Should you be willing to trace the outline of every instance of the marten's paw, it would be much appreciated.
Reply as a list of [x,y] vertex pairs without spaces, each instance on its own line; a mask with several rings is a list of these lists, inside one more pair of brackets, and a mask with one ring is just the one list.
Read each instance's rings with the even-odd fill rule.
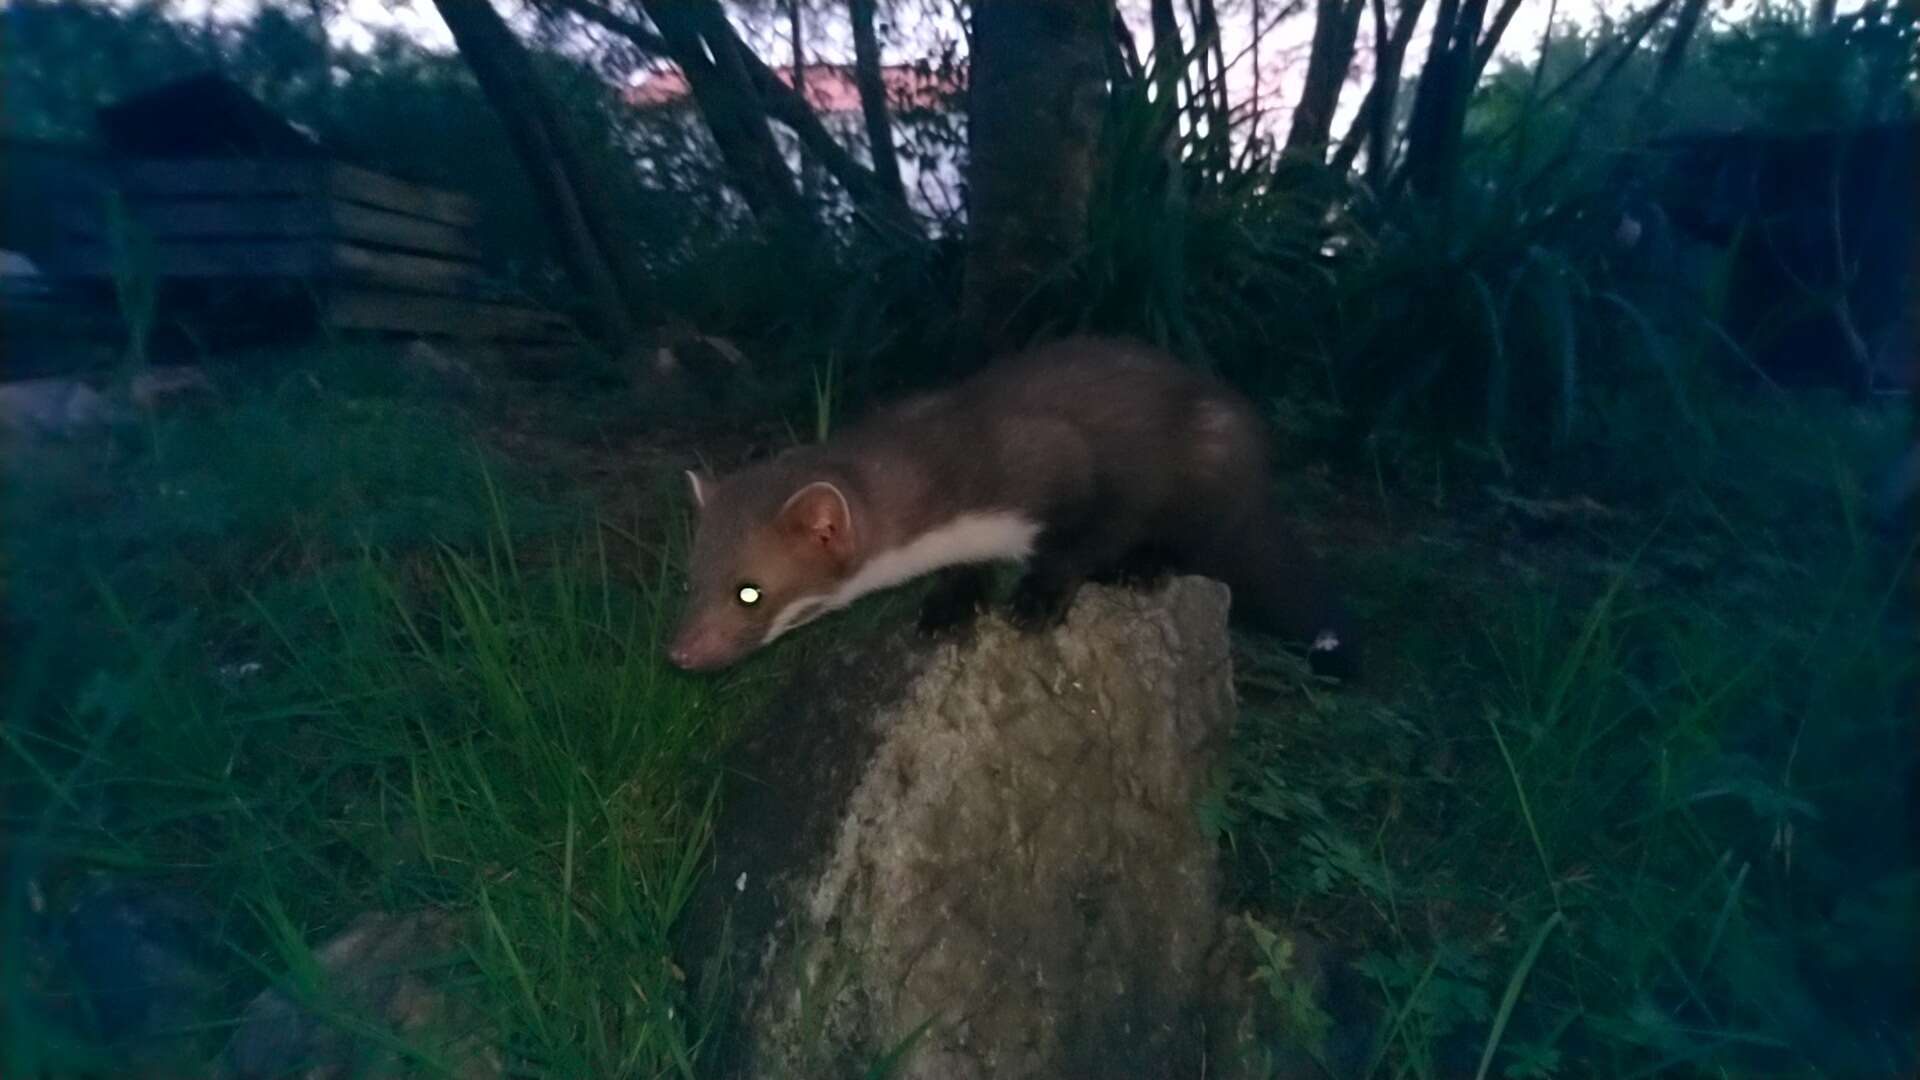
[[926,597],[921,607],[917,624],[919,632],[927,637],[946,638],[965,636],[987,604],[989,579],[984,571],[974,567],[961,567],[946,572]]
[[1356,643],[1346,639],[1336,631],[1328,629],[1320,631],[1306,653],[1310,669],[1316,676],[1333,678],[1345,683],[1356,682],[1360,676],[1360,651]]
[[1167,561],[1150,557],[1138,556],[1129,558],[1114,566],[1090,576],[1088,580],[1094,583],[1140,591],[1153,591],[1164,585],[1172,575],[1172,567]]
[[916,625],[917,632],[926,637],[939,639],[964,637],[973,627],[981,610],[980,605],[970,598],[964,598],[945,593],[937,593],[928,597],[921,606]]
[[1029,575],[1017,585],[1007,605],[1007,619],[1018,629],[1027,633],[1041,633],[1059,626],[1064,620],[1076,590],[1075,585],[1046,581]]

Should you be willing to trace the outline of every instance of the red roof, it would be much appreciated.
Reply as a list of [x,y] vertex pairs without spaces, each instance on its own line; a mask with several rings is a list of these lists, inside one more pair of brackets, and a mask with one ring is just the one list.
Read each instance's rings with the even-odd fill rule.
[[[914,65],[900,64],[881,68],[889,102],[896,108],[938,108],[944,96],[961,88],[958,80],[943,77]],[[809,64],[805,68],[804,96],[816,112],[827,114],[858,112],[861,103],[852,65]],[[644,109],[675,104],[687,98],[691,88],[681,71],[677,67],[653,74],[624,92],[627,103]],[[789,86],[794,82],[791,67],[774,68],[775,76]]]

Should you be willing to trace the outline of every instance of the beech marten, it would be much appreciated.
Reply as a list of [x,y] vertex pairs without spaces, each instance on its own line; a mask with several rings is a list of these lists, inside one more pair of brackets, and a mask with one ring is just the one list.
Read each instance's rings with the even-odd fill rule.
[[1356,645],[1321,572],[1269,496],[1268,434],[1250,401],[1142,342],[1075,337],[1007,358],[949,389],[907,399],[820,445],[798,448],[720,479],[688,471],[698,521],[689,564],[689,603],[669,656],[685,669],[723,668],[792,630],[866,595],[940,570],[945,574],[920,616],[922,629],[935,633],[962,625],[982,607],[995,561],[1025,564],[1008,611],[1015,624],[1038,630],[1058,621],[1082,581],[1138,582],[1176,571],[1212,576],[1230,585],[1235,618],[1306,649],[1317,670],[1352,675]]

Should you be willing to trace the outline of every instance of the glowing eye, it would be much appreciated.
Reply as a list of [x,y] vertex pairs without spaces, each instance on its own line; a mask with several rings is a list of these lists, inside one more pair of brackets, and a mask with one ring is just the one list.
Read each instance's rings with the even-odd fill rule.
[[738,588],[737,597],[742,605],[750,606],[758,602],[761,597],[761,590],[756,586],[749,584],[743,584]]

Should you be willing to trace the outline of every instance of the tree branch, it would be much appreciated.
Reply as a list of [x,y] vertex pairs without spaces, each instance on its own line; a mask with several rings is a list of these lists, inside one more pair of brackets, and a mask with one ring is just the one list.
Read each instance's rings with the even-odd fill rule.
[[875,29],[876,0],[850,0],[849,9],[855,48],[855,72],[866,129],[873,172],[879,186],[889,200],[905,206],[905,197],[894,143],[879,43]]
[[1597,48],[1572,72],[1540,97],[1537,104],[1545,105],[1566,92],[1602,61],[1611,59],[1613,63],[1602,82],[1610,81],[1612,75],[1638,47],[1647,34],[1671,6],[1674,0],[1657,0],[1639,16],[1638,25],[1629,30],[1624,37],[1616,38],[1610,43],[1620,45],[1619,55],[1612,56],[1607,48]]
[[620,35],[643,52],[660,59],[671,59],[671,53],[665,41],[650,28],[637,21],[624,17],[605,7],[590,0],[535,0],[537,8],[548,14],[558,11],[570,14]]
[[1315,163],[1325,162],[1325,150],[1340,92],[1351,67],[1360,18],[1364,11],[1365,0],[1319,0],[1308,66],[1299,100],[1293,115],[1285,148],[1290,155],[1310,157]]
[[764,105],[750,82],[719,0],[645,0],[641,9],[654,26],[691,87],[693,98],[739,191],[758,218],[802,220],[807,215],[788,164],[773,137]]
[[640,285],[644,278],[628,246],[620,243],[615,201],[586,162],[566,126],[565,117],[538,78],[526,49],[488,0],[435,0],[435,6],[453,37],[458,50],[499,119],[525,169],[538,204],[570,280],[590,304],[595,328],[605,344],[624,355],[638,340],[634,309],[643,306]]
[[1521,0],[1505,0],[1474,52],[1470,85],[1476,84],[1490,61],[1494,52],[1521,4]]
[[873,171],[860,164],[829,132],[799,92],[779,79],[775,72],[734,36],[730,27],[725,31],[736,47],[736,52],[770,116],[790,129],[810,154],[841,184],[856,205],[892,227],[904,229],[916,236],[925,235],[902,197],[891,197]]
[[1403,0],[1398,21],[1389,29],[1384,0],[1373,0],[1376,48],[1375,78],[1348,133],[1343,139],[1331,166],[1336,174],[1343,174],[1350,169],[1363,140],[1368,154],[1367,176],[1375,183],[1387,175],[1390,134],[1404,56],[1426,0]]
[[[767,116],[789,128],[805,148],[847,192],[854,203],[895,228],[905,228],[916,236],[924,235],[902,195],[889,192],[880,177],[853,158],[826,129],[798,89],[782,81],[735,33],[724,18],[707,21],[701,28],[703,34],[712,33],[729,44]],[[536,0],[543,7],[568,13],[618,34],[646,54],[675,63],[693,81],[692,73],[663,35],[639,21],[621,15],[595,0]],[[686,0],[666,0],[670,10],[684,9]]]

